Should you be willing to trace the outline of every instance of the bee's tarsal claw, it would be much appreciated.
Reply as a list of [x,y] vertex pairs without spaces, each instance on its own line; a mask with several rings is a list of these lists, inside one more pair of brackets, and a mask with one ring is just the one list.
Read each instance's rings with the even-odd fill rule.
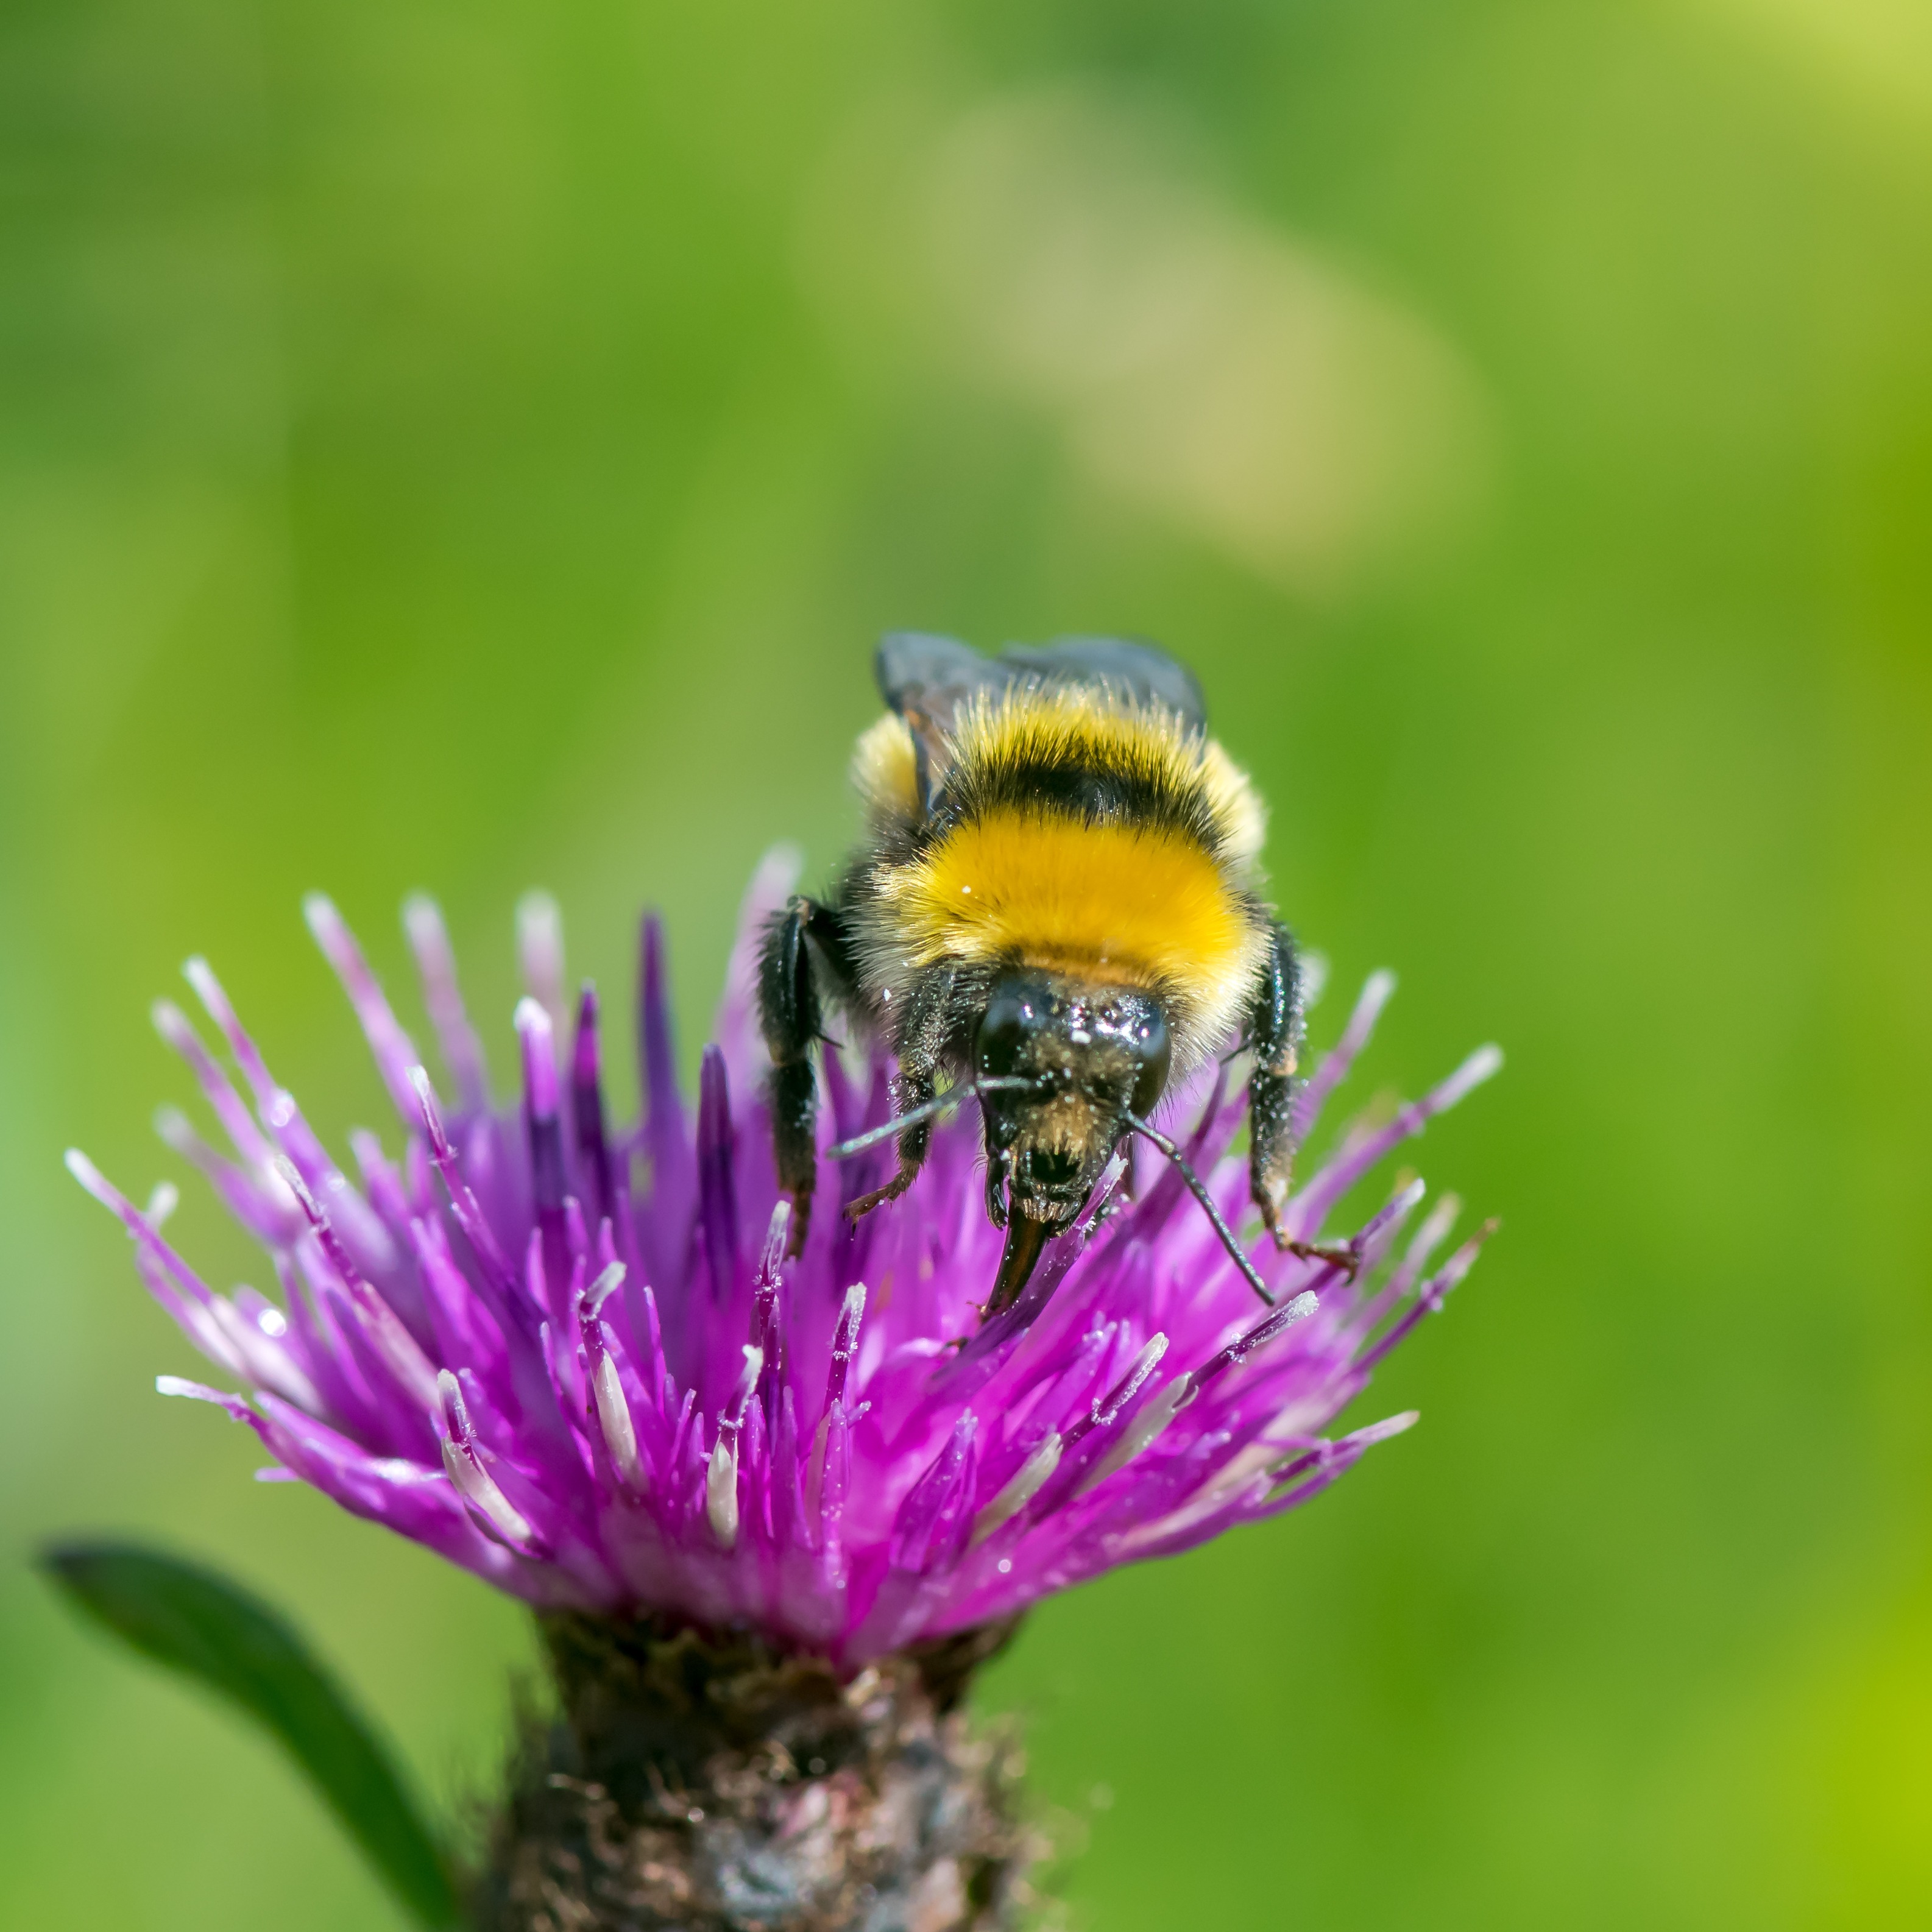
[[1352,1244],[1314,1244],[1288,1238],[1279,1229],[1274,1231],[1276,1247],[1305,1259],[1318,1261],[1328,1265],[1341,1268],[1345,1270],[1348,1280],[1352,1282],[1360,1270],[1362,1256]]
[[848,1221],[854,1223],[878,1207],[904,1194],[910,1186],[916,1174],[916,1169],[902,1167],[886,1184],[860,1196],[846,1206],[843,1211]]

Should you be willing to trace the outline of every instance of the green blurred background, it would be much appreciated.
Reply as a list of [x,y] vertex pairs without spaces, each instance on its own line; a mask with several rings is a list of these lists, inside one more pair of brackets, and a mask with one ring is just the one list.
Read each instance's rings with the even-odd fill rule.
[[[380,1927],[390,1909],[280,1760],[233,1721],[73,1627],[26,1566],[36,1538],[65,1527],[136,1530],[216,1558],[298,1612],[448,1804],[486,1780],[528,1636],[513,1607],[303,1492],[253,1484],[254,1446],[215,1416],[149,1392],[191,1358],[135,1282],[122,1236],[59,1172],[75,1141],[136,1194],[176,1168],[146,1120],[189,1090],[145,1016],[190,951],[206,950],[319,1124],[380,1118],[381,1097],[297,906],[326,886],[399,986],[400,896],[438,892],[503,1064],[516,898],[541,882],[562,900],[574,969],[624,986],[636,909],[665,908],[693,1050],[746,870],[778,835],[827,866],[852,826],[842,772],[882,627],[947,628],[982,643],[1113,628],[1160,637],[1198,667],[1226,740],[1271,797],[1279,897],[1337,975],[1317,1036],[1368,968],[1405,974],[1360,1090],[1433,1078],[1483,1038],[1507,1043],[1508,1075],[1430,1136],[1423,1166],[1506,1227],[1450,1312],[1391,1364],[1369,1400],[1426,1418],[1309,1512],[1052,1604],[986,1682],[984,1704],[1026,1714],[1037,1789],[1087,1845],[1064,1884],[1089,1928],[1894,1928],[1932,1922],[1932,1348],[1926,1225],[1932,940],[1932,24],[1919,0],[991,0],[991,4],[296,0],[14,0],[0,34],[0,1894],[9,1923],[124,1928]],[[191,1185],[176,1228],[220,1280],[259,1267]]]

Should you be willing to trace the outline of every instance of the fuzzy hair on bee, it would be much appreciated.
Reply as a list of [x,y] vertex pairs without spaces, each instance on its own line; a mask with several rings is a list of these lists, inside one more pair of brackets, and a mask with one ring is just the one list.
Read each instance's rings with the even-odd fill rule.
[[[952,1094],[976,1094],[985,1130],[987,1213],[1007,1234],[988,1312],[1016,1300],[1048,1239],[1077,1218],[1114,1151],[1136,1130],[1179,1157],[1148,1120],[1170,1084],[1240,1039],[1254,1054],[1249,1084],[1252,1194],[1264,1222],[1286,1247],[1278,1222],[1290,1184],[1289,1107],[1302,1034],[1302,975],[1293,940],[1259,896],[1264,809],[1251,782],[1208,734],[1200,688],[1188,671],[1151,646],[1124,640],[1076,638],[988,658],[950,638],[899,632],[883,640],[874,667],[887,711],[857,742],[851,773],[865,808],[865,836],[824,898],[795,898],[766,932],[759,982],[778,1176],[794,1201],[794,1241],[803,1240],[815,1184],[817,1084],[811,1054],[832,1007],[896,1055],[898,1168],[890,1181],[847,1210],[861,1215],[904,1192],[920,1168],[934,1114]],[[1258,1293],[1268,1293],[1190,1172],[1186,1176]]]

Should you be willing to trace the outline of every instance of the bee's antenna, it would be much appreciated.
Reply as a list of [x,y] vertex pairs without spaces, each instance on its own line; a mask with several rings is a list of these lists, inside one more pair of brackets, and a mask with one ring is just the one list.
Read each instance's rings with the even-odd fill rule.
[[1022,1076],[989,1076],[976,1082],[963,1083],[880,1126],[825,1150],[825,1158],[837,1160],[848,1159],[959,1103],[968,1094],[1032,1088],[1040,1083]]
[[1148,1140],[1175,1166],[1186,1185],[1204,1209],[1226,1251],[1252,1289],[1267,1306],[1276,1306],[1276,1297],[1268,1289],[1222,1215],[1210,1193],[1174,1142],[1130,1111],[1124,1117],[1130,1128]]

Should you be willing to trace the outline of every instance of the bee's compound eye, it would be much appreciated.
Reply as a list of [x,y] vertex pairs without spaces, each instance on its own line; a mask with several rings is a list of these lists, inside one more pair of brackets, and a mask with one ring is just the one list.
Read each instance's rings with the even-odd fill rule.
[[1145,1115],[1158,1101],[1165,1087],[1171,1060],[1171,1042],[1165,1016],[1159,1006],[1150,1002],[1139,1017],[1132,1032],[1136,1055],[1141,1068],[1135,1084],[1132,1105],[1135,1112]]
[[1022,1047],[1036,1024],[1031,1003],[1018,992],[997,988],[979,1023],[975,1040],[975,1059],[978,1072],[983,1076],[1006,1076],[1014,1072]]

